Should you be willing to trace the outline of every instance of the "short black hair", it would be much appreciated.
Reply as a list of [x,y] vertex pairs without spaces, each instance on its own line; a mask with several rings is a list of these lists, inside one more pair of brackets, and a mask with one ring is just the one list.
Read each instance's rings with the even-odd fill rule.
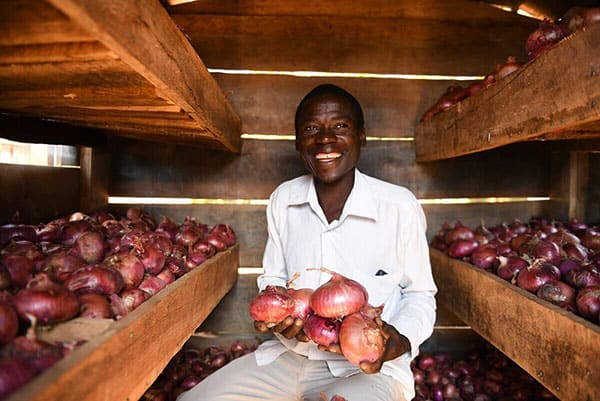
[[349,101],[353,110],[356,120],[357,127],[360,129],[364,129],[364,114],[361,105],[353,95],[344,89],[334,84],[321,84],[310,91],[301,101],[296,109],[295,118],[295,130],[298,131],[299,115],[300,110],[308,100],[314,97],[325,94],[330,94],[339,95]]

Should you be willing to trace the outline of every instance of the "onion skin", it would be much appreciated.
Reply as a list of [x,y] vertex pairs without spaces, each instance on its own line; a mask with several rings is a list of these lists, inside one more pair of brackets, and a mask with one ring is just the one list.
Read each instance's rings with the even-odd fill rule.
[[36,374],[35,369],[22,359],[15,358],[3,361],[0,362],[0,399],[4,398],[24,385],[34,378]]
[[81,305],[81,310],[80,317],[86,317],[96,319],[101,319],[103,318],[108,319],[113,318],[113,314],[108,300],[105,296],[97,294],[89,293],[91,294],[83,294],[78,297]]
[[497,262],[497,258],[496,247],[492,245],[483,245],[485,246],[480,246],[471,254],[470,258],[472,263],[476,266],[483,269],[491,269]]
[[574,268],[570,270],[566,273],[564,277],[566,282],[572,286],[577,289],[582,289],[586,287],[600,285],[600,274],[594,269],[587,267],[582,267],[578,268]]
[[560,272],[557,267],[547,262],[538,259],[529,266],[518,273],[516,282],[518,286],[532,293],[536,293],[540,287],[546,283],[558,280],[560,277]]
[[311,313],[306,320],[303,327],[303,330],[307,337],[317,344],[329,347],[329,346],[339,343],[339,338],[340,322],[336,320],[322,317]]
[[11,276],[9,272],[5,266],[0,262],[0,291],[8,289],[11,286],[12,282]]
[[146,293],[150,296],[152,296],[159,292],[166,287],[167,284],[161,279],[155,276],[147,275],[139,286],[138,288]]
[[600,286],[591,286],[580,290],[576,298],[576,304],[577,310],[581,316],[590,321],[596,323],[600,323]]
[[100,265],[86,266],[77,270],[69,277],[65,283],[65,287],[70,290],[79,294],[90,293],[109,295],[120,292],[123,287],[123,278],[117,270],[112,268]]
[[13,285],[19,288],[25,287],[27,283],[33,277],[34,263],[25,256],[14,254],[7,254],[2,256],[1,262],[6,268],[9,273],[12,285]]
[[72,249],[77,254],[88,264],[92,264],[99,263],[103,259],[105,251],[104,239],[102,235],[95,231],[88,231],[78,237],[75,242]]
[[329,273],[333,275],[330,280],[316,289],[310,299],[310,306],[317,315],[328,318],[342,318],[353,313],[360,311],[368,302],[368,294],[365,288],[359,283],[334,272]]
[[372,363],[380,359],[385,348],[385,342],[379,326],[371,319],[367,317],[361,312],[357,312],[345,317],[341,323],[339,335],[339,342],[343,355],[353,364],[358,365],[362,362]]
[[520,257],[515,255],[513,255],[506,257],[500,257],[500,264],[497,269],[497,275],[502,278],[514,284],[517,276],[520,271],[528,267],[529,263]]
[[525,49],[530,59],[534,59],[543,52],[549,49],[568,35],[568,28],[564,26],[556,24],[549,20],[545,20],[541,22],[539,27],[534,32],[530,34],[526,41]]
[[6,344],[13,340],[16,336],[18,332],[19,327],[19,323],[17,314],[15,310],[11,305],[4,301],[0,301],[0,344]]
[[215,233],[220,235],[224,240],[227,246],[229,247],[235,244],[237,237],[235,232],[232,227],[227,224],[217,224],[208,232],[212,234]]
[[292,289],[288,289],[288,293],[294,300],[294,310],[291,315],[295,319],[305,319],[312,313],[312,309],[310,307],[310,299],[314,291],[313,289],[306,288],[296,289],[290,288]]
[[575,311],[575,300],[576,290],[565,283],[559,280],[543,284],[537,291],[537,296],[556,305],[569,310]]
[[479,247],[479,243],[473,239],[460,239],[453,242],[450,246],[448,250],[448,256],[455,258],[461,258],[466,257],[470,255]]
[[40,324],[50,324],[68,320],[76,316],[80,310],[80,304],[78,299],[72,292],[66,289],[61,289],[57,291],[39,291],[31,289],[22,289],[13,296],[12,301],[18,314],[24,321],[28,321],[28,315],[34,316]]
[[293,313],[294,309],[294,299],[288,294],[272,286],[268,286],[265,290],[256,296],[251,303],[249,309],[251,317],[256,321],[261,321],[269,324],[275,324],[280,322]]
[[118,320],[125,316],[139,306],[149,298],[150,295],[138,288],[123,291],[120,295],[114,294],[110,295],[110,302],[111,310],[115,318]]
[[50,273],[60,281],[64,283],[73,272],[82,267],[85,266],[85,262],[78,256],[70,253],[65,250],[58,251],[49,256],[45,261],[42,267],[42,271]]
[[144,277],[145,269],[143,262],[133,253],[125,252],[121,252],[110,256],[103,261],[103,265],[113,268],[119,272],[123,279],[123,289],[128,289],[135,288],[140,284]]

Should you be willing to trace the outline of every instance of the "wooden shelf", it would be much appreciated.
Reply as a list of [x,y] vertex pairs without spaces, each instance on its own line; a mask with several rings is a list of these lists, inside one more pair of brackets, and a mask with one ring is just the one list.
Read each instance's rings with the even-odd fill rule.
[[[0,3],[0,110],[17,115],[65,122],[79,126],[98,128],[114,134],[148,140],[201,146],[239,152],[241,147],[241,122],[201,59],[158,0],[140,2],[125,0],[52,0],[35,2],[14,0]],[[43,138],[46,133],[42,132],[38,135]]]
[[121,320],[117,321],[103,332],[77,349],[11,396],[7,401],[45,401],[50,400],[73,401],[91,401],[138,400],[158,376],[172,357],[178,351],[234,284],[237,278],[239,243],[227,250],[219,253],[189,273],[180,278]]
[[437,300],[448,307],[478,333],[519,365],[563,401],[595,401],[600,393],[600,360],[597,356],[600,345],[600,326],[596,325],[541,299],[530,293],[505,281],[499,277],[462,261],[450,258],[440,251],[430,248],[430,255],[434,277],[439,290]]
[[600,24],[595,24],[584,30],[573,34],[559,43],[553,48],[530,62],[515,72],[474,96],[466,99],[456,106],[436,115],[431,119],[418,124],[415,129],[416,160],[420,162],[450,158],[494,148],[521,141],[537,139],[584,139],[600,137]]

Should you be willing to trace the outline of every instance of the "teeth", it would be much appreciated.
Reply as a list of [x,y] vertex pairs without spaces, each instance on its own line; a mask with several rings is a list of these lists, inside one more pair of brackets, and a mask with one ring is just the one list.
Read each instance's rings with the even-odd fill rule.
[[315,155],[315,158],[318,160],[327,160],[336,159],[340,157],[341,157],[341,153],[333,152],[335,153],[320,153]]

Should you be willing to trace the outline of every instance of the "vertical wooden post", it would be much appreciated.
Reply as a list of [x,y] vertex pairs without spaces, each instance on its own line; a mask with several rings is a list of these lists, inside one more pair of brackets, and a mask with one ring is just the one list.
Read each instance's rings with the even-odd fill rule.
[[583,221],[586,219],[587,189],[589,174],[589,155],[586,151],[578,151],[559,152],[552,155],[552,170],[550,178],[551,182],[550,194],[551,200],[551,215],[558,219],[567,219],[577,218]]
[[84,212],[91,212],[106,209],[108,204],[108,181],[110,161],[110,156],[106,147],[94,147],[94,148],[82,146],[80,150],[81,191],[80,204],[80,209]]

